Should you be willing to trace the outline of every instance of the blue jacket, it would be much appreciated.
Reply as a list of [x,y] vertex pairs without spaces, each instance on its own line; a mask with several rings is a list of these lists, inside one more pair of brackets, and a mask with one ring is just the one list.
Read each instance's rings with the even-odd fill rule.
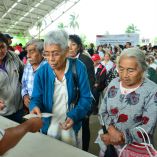
[[[71,118],[74,122],[74,126],[73,127],[76,133],[80,129],[81,125],[81,119],[83,119],[91,109],[92,100],[93,98],[91,93],[88,79],[87,72],[85,65],[80,61],[77,58],[76,63],[76,69],[78,77],[78,86],[80,91],[80,95],[77,106],[76,107],[71,109],[71,103],[75,100],[76,96],[76,92],[74,89],[74,85],[72,71],[72,59],[68,59],[69,61],[69,68],[66,74],[65,75],[67,83],[68,97],[68,104],[69,112],[67,112],[67,117]],[[53,71],[53,70],[47,62],[46,64],[41,67],[37,72],[35,76],[34,82],[34,86],[32,95],[29,107],[30,111],[36,106],[40,108],[41,112],[45,112],[52,113],[53,102],[54,86],[55,77],[56,77]],[[42,129],[43,133],[47,134],[47,131],[50,124],[51,118],[44,118],[44,125]]]

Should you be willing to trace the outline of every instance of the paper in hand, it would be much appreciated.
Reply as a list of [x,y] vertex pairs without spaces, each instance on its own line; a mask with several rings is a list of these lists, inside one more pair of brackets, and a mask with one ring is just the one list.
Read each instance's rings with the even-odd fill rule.
[[[26,115],[22,118],[28,119],[38,117],[40,117],[39,115],[33,114],[31,113]],[[44,117],[42,118],[47,118],[53,116],[53,114],[51,113],[41,113],[41,117]]]

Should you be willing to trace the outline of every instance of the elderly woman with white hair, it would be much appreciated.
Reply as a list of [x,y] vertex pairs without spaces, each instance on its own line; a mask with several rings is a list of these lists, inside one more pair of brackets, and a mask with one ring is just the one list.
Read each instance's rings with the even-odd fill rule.
[[81,121],[87,114],[90,111],[92,102],[92,95],[90,89],[86,68],[83,63],[76,59],[74,63],[76,68],[77,76],[77,85],[79,89],[79,97],[76,105],[72,105],[76,98],[77,92],[75,89],[75,85],[73,77],[72,69],[74,60],[67,58],[69,50],[68,45],[68,35],[65,31],[61,30],[52,31],[47,34],[44,40],[44,55],[48,62],[39,69],[35,75],[34,86],[29,108],[31,112],[40,115],[44,112],[53,113],[53,117],[48,117],[43,119],[44,121],[44,125],[42,129],[43,133],[65,142],[72,145],[77,146],[77,138],[78,132],[81,126]]
[[153,82],[146,78],[144,74],[147,69],[147,66],[143,52],[141,50],[134,48],[128,48],[122,52],[119,59],[118,64],[119,77],[114,79],[109,85],[107,90],[105,94],[104,100],[101,105],[99,112],[100,115],[102,115],[108,133],[101,135],[101,139],[106,145],[111,144],[115,146],[118,145],[122,146],[122,145],[134,142],[142,142],[142,135],[135,128],[139,126],[143,128],[149,135],[151,140],[157,118],[157,85]]

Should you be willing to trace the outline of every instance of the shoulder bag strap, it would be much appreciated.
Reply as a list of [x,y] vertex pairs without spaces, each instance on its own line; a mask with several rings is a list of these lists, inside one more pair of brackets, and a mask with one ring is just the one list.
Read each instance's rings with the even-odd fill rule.
[[72,72],[74,84],[76,93],[76,97],[73,103],[72,102],[73,106],[74,108],[77,104],[79,98],[80,90],[79,92],[78,81],[78,77],[76,69],[76,59],[72,59]]

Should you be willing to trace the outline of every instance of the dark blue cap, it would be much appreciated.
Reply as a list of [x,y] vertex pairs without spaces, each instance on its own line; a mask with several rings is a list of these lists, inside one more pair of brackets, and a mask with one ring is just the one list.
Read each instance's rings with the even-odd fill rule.
[[13,37],[8,34],[4,34],[5,37],[11,39],[13,39]]

